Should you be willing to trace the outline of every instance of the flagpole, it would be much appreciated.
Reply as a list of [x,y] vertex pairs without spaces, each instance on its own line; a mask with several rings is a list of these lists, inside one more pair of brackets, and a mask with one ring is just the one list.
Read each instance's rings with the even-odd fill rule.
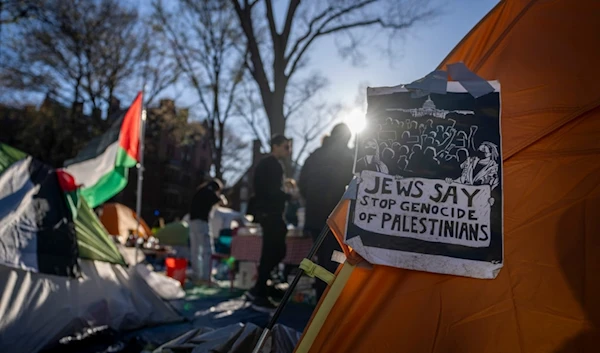
[[146,114],[146,110],[143,103],[143,98],[142,101],[141,121],[140,126],[140,135],[138,173],[137,187],[136,204],[137,225],[136,230],[137,235],[135,245],[135,262],[137,265],[138,253],[140,244],[138,242],[140,234],[141,217],[142,201],[143,180],[144,164],[144,144],[145,136]]

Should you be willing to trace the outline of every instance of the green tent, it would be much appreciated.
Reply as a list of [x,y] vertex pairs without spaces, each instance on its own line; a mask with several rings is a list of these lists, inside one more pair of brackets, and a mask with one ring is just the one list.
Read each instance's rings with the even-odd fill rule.
[[0,173],[7,169],[11,165],[16,162],[27,157],[27,154],[6,144],[0,143]]
[[76,233],[78,243],[79,257],[85,259],[102,261],[115,264],[126,265],[125,261],[108,233],[94,212],[87,204],[83,198],[79,198],[80,201],[75,221]]
[[166,226],[156,232],[154,235],[160,242],[161,244],[173,246],[188,246],[189,242],[189,224],[184,221],[179,222],[175,222],[167,224]]

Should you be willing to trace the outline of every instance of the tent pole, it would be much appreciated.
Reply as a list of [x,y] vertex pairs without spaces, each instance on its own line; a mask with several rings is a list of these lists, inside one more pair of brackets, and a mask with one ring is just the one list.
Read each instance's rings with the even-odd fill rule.
[[140,145],[138,171],[137,189],[136,202],[136,214],[137,218],[135,250],[135,264],[137,264],[139,245],[138,241],[140,234],[140,230],[141,218],[143,181],[144,163],[144,142],[145,136],[146,114],[146,108],[142,105],[141,117],[140,132]]
[[[263,347],[270,333],[286,305],[299,281],[304,273],[304,270],[300,269],[299,270],[286,291],[279,305],[270,320],[267,326],[263,331],[252,353],[259,353]],[[321,245],[325,238],[330,232],[329,226],[325,225],[313,245],[306,258],[312,259]]]

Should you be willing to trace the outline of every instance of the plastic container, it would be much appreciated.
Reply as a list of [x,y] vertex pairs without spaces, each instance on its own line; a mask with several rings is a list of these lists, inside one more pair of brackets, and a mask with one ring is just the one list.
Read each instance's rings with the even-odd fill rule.
[[186,278],[187,260],[184,258],[178,258],[168,257],[165,259],[166,271],[167,276],[179,281],[183,288]]

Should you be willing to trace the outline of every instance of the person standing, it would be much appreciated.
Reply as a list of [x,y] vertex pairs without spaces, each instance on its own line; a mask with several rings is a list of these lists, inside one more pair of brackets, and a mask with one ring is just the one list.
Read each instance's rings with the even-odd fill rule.
[[[313,152],[306,160],[301,171],[299,182],[300,193],[305,201],[305,222],[304,231],[316,239],[325,225],[330,214],[340,201],[345,191],[346,185],[352,180],[354,160],[352,151],[347,147],[352,133],[346,124],[341,123],[334,126],[330,135],[324,142],[322,146]],[[325,239],[317,252],[318,264],[334,274],[339,264],[331,260],[331,256],[334,250],[341,251],[341,247],[334,236],[329,234]],[[317,279],[315,286],[318,301],[328,285]]]
[[291,200],[291,195],[283,191],[284,169],[282,162],[291,155],[291,144],[289,139],[282,135],[276,134],[270,139],[271,153],[260,161],[255,169],[253,182],[254,192],[253,200],[250,201],[251,207],[250,213],[254,215],[256,222],[260,224],[262,229],[262,247],[257,280],[254,287],[245,294],[252,302],[252,308],[258,311],[267,312],[274,310],[276,306],[269,298],[269,289],[267,285],[271,272],[283,259],[286,253],[286,241],[287,227],[283,217],[284,212],[287,201]]
[[189,234],[192,271],[194,281],[201,282],[207,282],[211,276],[210,257],[213,251],[213,241],[210,235],[209,222],[209,215],[213,207],[220,202],[224,201],[224,197],[221,193],[223,186],[221,181],[217,179],[213,179],[200,185],[192,199],[190,210],[190,219]]

